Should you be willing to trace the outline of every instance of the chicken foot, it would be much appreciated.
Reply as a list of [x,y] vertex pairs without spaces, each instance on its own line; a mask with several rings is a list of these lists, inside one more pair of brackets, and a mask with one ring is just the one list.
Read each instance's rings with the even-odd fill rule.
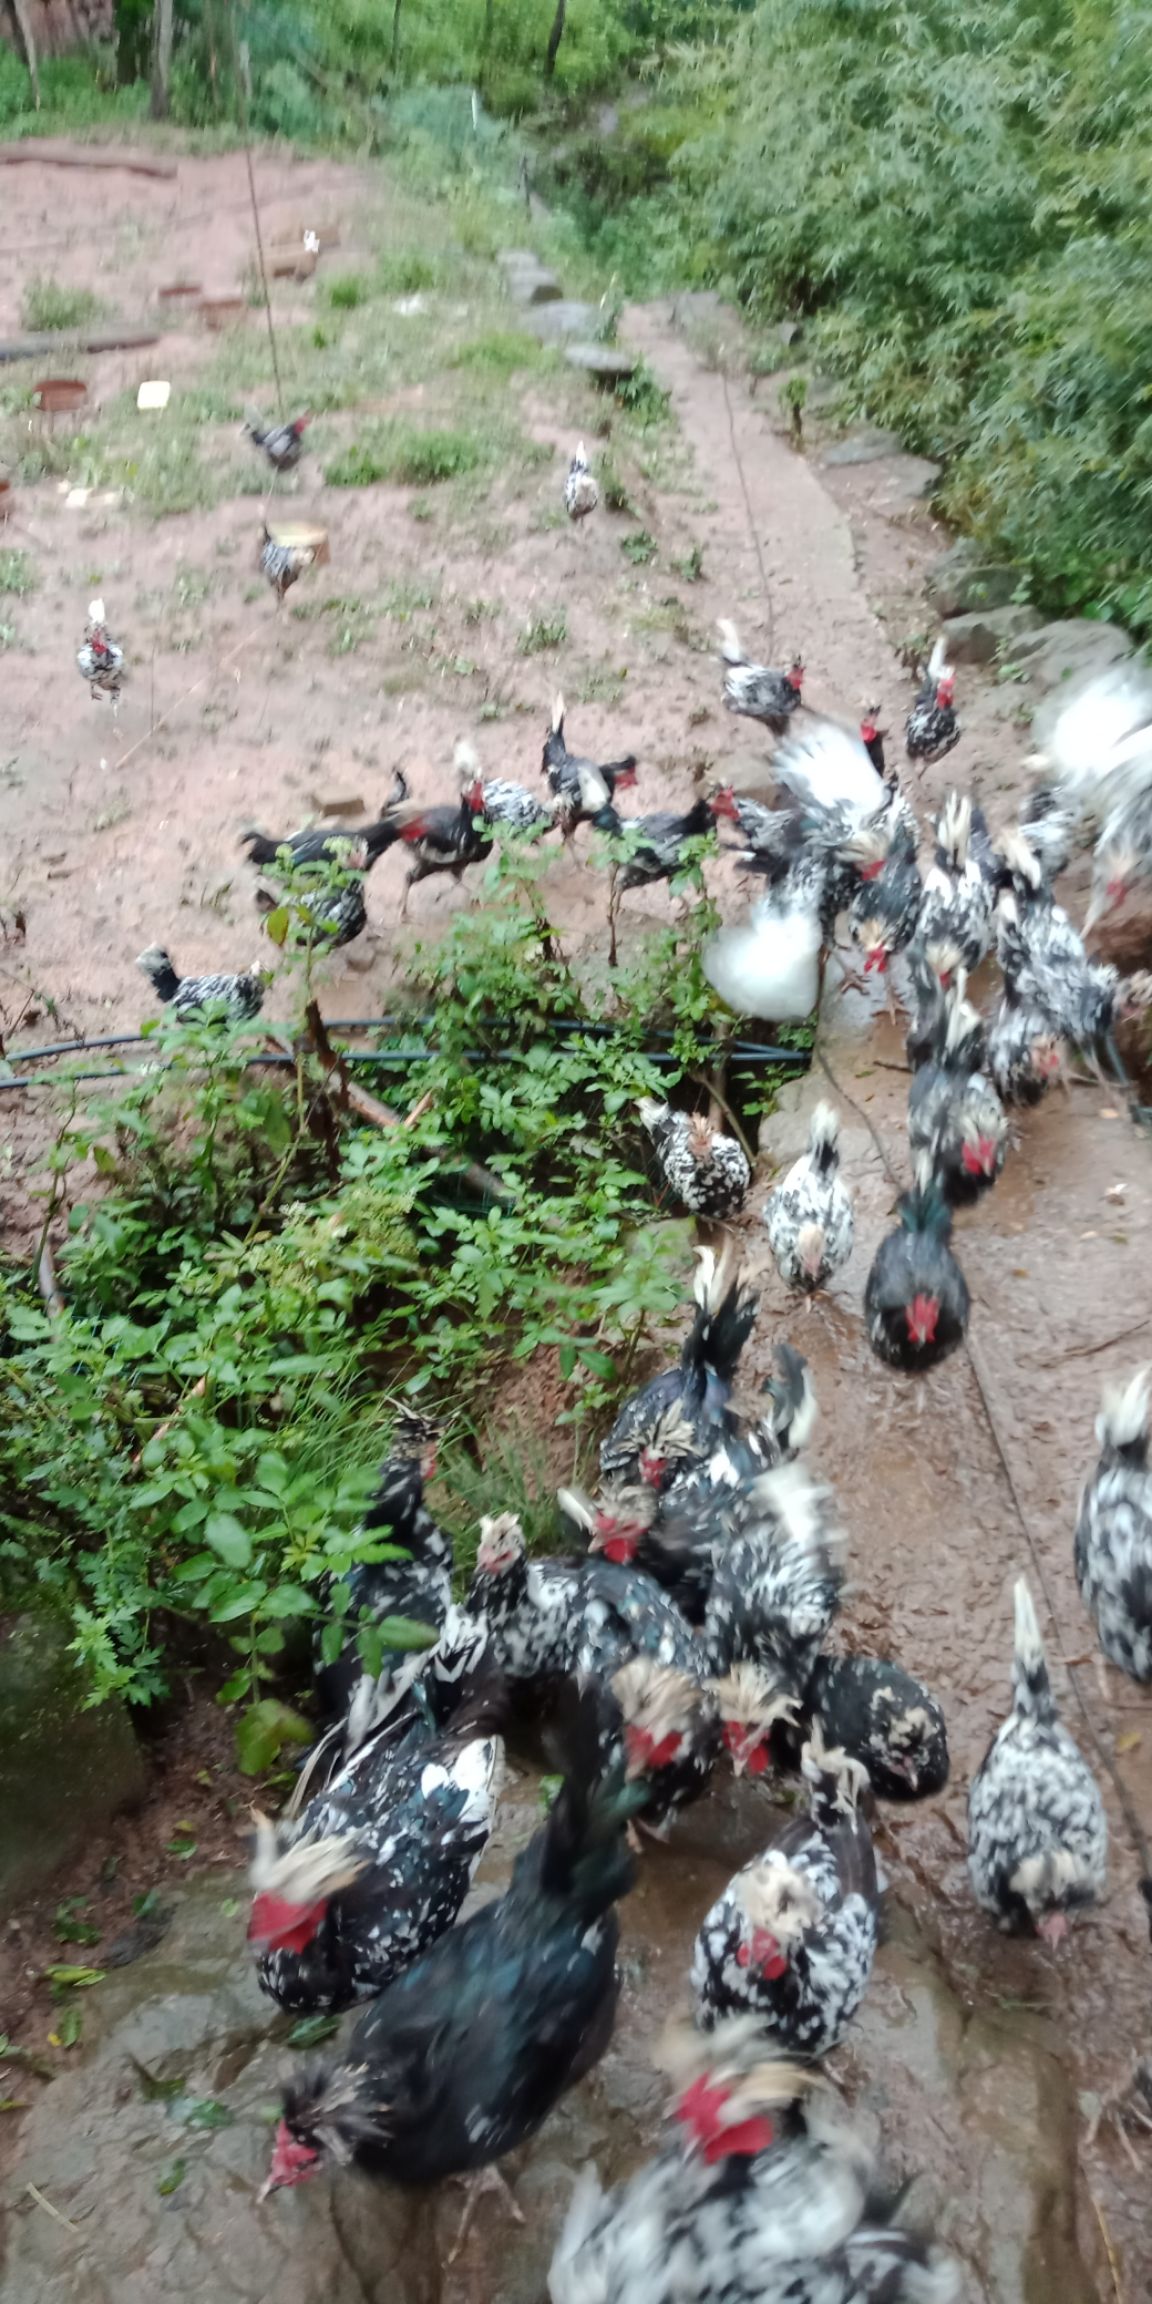
[[514,2222],[523,2227],[525,2219],[507,2182],[496,2166],[490,2165],[472,2174],[454,2179],[464,2185],[466,2194],[464,2208],[454,2241],[447,2258],[449,2266],[456,2261],[462,2250],[479,2202],[487,2194],[494,2194],[500,2199]]

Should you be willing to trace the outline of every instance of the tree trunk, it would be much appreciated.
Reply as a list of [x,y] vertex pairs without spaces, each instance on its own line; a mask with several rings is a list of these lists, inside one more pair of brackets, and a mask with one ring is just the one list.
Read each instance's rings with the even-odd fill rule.
[[554,74],[557,57],[564,33],[567,13],[567,0],[557,0],[556,10],[548,40],[544,66],[544,79],[551,79]]
[[166,118],[169,112],[171,71],[174,31],[173,0],[155,0],[153,57],[152,62],[150,116],[157,120]]

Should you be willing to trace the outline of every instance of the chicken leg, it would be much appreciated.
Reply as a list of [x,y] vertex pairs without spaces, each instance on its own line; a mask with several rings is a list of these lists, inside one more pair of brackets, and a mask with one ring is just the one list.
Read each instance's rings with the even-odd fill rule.
[[490,2165],[470,2175],[454,2179],[464,2185],[466,2194],[464,2208],[454,2241],[447,2259],[449,2266],[456,2261],[462,2250],[479,2202],[485,2194],[495,2194],[502,2202],[515,2223],[524,2226],[525,2219],[506,2181],[495,2165]]

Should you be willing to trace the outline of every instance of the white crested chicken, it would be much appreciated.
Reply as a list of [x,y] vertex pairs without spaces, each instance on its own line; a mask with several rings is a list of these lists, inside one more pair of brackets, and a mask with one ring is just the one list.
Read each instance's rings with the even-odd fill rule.
[[597,509],[600,498],[599,486],[587,460],[584,441],[580,441],[572,458],[564,486],[564,504],[569,520],[578,527]]
[[967,796],[953,790],[936,818],[933,864],[925,876],[916,933],[919,944],[933,948],[933,963],[945,980],[959,970],[973,971],[991,948],[998,865],[990,843],[983,813]]
[[900,1197],[898,1226],[881,1240],[867,1279],[863,1308],[872,1351],[889,1365],[910,1373],[923,1372],[949,1355],[962,1342],[967,1328],[971,1300],[964,1275],[951,1249],[952,1212],[926,1161],[920,1163],[915,1188]]
[[830,1105],[820,1101],[811,1114],[808,1148],[773,1188],[762,1210],[777,1271],[788,1285],[810,1293],[822,1288],[850,1257],[855,1236],[851,1198],[840,1172],[839,1117]]
[[1104,1887],[1107,1853],[1107,1824],[1098,1786],[1080,1751],[1058,1717],[1028,1584],[1022,1576],[1016,1581],[1012,1711],[999,1728],[970,1786],[968,1813],[969,1875],[977,1901],[1006,1930],[1036,1931],[1053,1950],[1063,1941],[1074,1913],[1092,1904]]
[[617,762],[599,764],[569,751],[565,738],[565,706],[562,694],[556,695],[550,726],[543,748],[542,769],[557,803],[556,819],[567,841],[581,822],[591,822],[596,829],[618,832],[621,822],[614,805],[617,792],[635,786],[637,779],[637,761],[630,755]]
[[921,685],[905,725],[905,747],[909,758],[926,766],[946,756],[959,740],[961,728],[954,706],[954,670],[947,664],[945,644],[942,635],[934,645]]
[[[683,1672],[701,1685],[707,1677],[702,1644],[671,1601],[649,1576],[605,1558],[530,1560],[516,1514],[483,1518],[475,1568],[466,1603],[468,1614],[484,1626],[494,1661],[510,1684],[529,1687],[578,1673],[605,1683],[624,1665],[638,1656]],[[578,1530],[588,1532],[582,1498],[561,1490],[560,1507]]]
[[96,598],[89,605],[85,639],[77,655],[77,664],[82,676],[88,681],[92,698],[108,695],[114,704],[118,701],[124,677],[125,655],[123,648],[111,638],[106,626],[104,602]]
[[1142,978],[1121,979],[1115,967],[1090,960],[1081,937],[1047,888],[1036,856],[1021,835],[1005,833],[998,843],[1012,884],[1001,891],[997,909],[997,947],[1006,985],[1027,1008],[1040,1012],[1054,1037],[1099,1062],[1106,1059],[1115,1077],[1128,1084],[1115,1041],[1115,1022],[1147,1004],[1148,981]]
[[759,1299],[741,1284],[736,1258],[729,1249],[718,1257],[710,1248],[697,1250],[697,1270],[693,1285],[695,1313],[676,1366],[653,1377],[623,1404],[599,1450],[600,1471],[604,1479],[629,1482],[642,1479],[660,1490],[667,1487],[678,1472],[706,1459],[725,1436],[725,1418],[739,1359],[755,1322]]
[[706,1114],[682,1112],[647,1096],[637,1106],[639,1116],[652,1141],[661,1177],[675,1200],[690,1213],[717,1222],[740,1212],[751,1181],[751,1166],[742,1144],[712,1124]]
[[885,975],[891,959],[906,950],[916,934],[922,909],[923,887],[917,859],[917,833],[914,821],[902,807],[864,827],[848,845],[857,865],[860,879],[848,909],[851,938],[864,955],[864,973]]
[[1003,1169],[1008,1144],[1008,1124],[997,1089],[987,1072],[984,1027],[980,1017],[964,998],[965,982],[962,972],[952,990],[943,993],[929,1057],[913,1073],[908,1102],[908,1137],[914,1168],[926,1160],[950,1207],[970,1206],[990,1189]]
[[732,2014],[754,2014],[778,2050],[816,2061],[838,2045],[868,1986],[877,1942],[879,1896],[871,1830],[866,1811],[869,1797],[868,1772],[840,1750],[826,1750],[817,1731],[804,1748],[801,1766],[809,1791],[809,1813],[789,1822],[766,1850],[738,1873],[706,1915],[696,1940],[690,1978],[698,2023],[704,2028]]
[[354,942],[369,925],[362,877],[356,876],[337,886],[328,885],[295,890],[287,900],[261,888],[256,891],[255,905],[265,920],[266,929],[280,945],[330,954]]
[[508,779],[484,777],[477,751],[467,738],[458,740],[454,752],[454,767],[462,786],[467,782],[473,789],[479,781],[483,802],[483,812],[488,825],[498,831],[530,836],[554,828],[557,809],[540,801],[522,785]]
[[1104,1655],[1132,1678],[1146,1684],[1152,1681],[1152,1471],[1149,1467],[1149,1372],[1142,1368],[1126,1385],[1106,1387],[1096,1430],[1101,1456],[1080,1497],[1074,1549],[1075,1568],[1081,1595],[1094,1620]]
[[1063,1074],[1063,1043],[1044,1013],[1014,982],[1006,980],[1001,998],[986,1030],[986,1060],[992,1081],[1004,1104],[1037,1105]]
[[751,1660],[767,1667],[788,1691],[803,1692],[817,1655],[838,1610],[844,1577],[845,1540],[829,1490],[816,1484],[802,1464],[791,1461],[759,1476],[735,1503],[733,1535],[716,1551],[701,1635],[713,1676],[723,1676],[738,1661]]
[[220,973],[199,977],[180,977],[166,949],[155,945],[139,955],[136,963],[149,980],[159,1001],[171,1009],[179,1022],[219,1018],[235,1022],[246,1021],[256,1016],[262,1009],[266,985],[271,981],[271,972],[258,963],[241,973]]
[[937,1699],[917,1678],[889,1658],[822,1654],[816,1660],[800,1709],[801,1723],[818,1728],[826,1745],[838,1747],[865,1767],[876,1796],[908,1802],[932,1796],[946,1787],[950,1765],[945,1716]]
[[756,663],[745,654],[734,623],[722,619],[719,624],[721,660],[725,666],[724,701],[729,711],[761,721],[776,736],[784,735],[790,717],[802,703],[804,664],[799,656],[795,657],[787,674]]
[[661,1833],[679,1809],[700,1797],[706,1790],[722,1745],[717,1701],[711,1689],[683,1671],[637,1656],[614,1672],[609,1685],[623,1718],[627,1776],[639,1783],[644,1797],[636,1816],[652,1832]]

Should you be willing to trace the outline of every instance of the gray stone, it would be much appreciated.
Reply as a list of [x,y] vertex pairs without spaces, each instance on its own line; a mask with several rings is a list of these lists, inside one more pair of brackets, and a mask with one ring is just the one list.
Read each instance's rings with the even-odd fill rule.
[[597,381],[610,385],[626,381],[634,375],[638,364],[635,358],[618,347],[593,343],[575,342],[566,345],[564,357],[568,364],[593,376]]
[[872,462],[902,453],[902,441],[897,433],[876,428],[868,428],[830,445],[823,451],[822,460],[827,466],[850,466]]
[[949,618],[942,625],[949,661],[979,665],[987,664],[1006,653],[1016,656],[1016,643],[1040,624],[1041,620],[1036,611],[1025,605],[1010,605]]
[[778,339],[785,348],[792,348],[803,341],[803,328],[801,322],[794,320],[787,320],[779,323],[776,331]]
[[593,336],[603,316],[597,307],[579,300],[556,300],[525,312],[524,325],[543,341],[561,342],[567,339],[585,340]]
[[1069,619],[1040,624],[1018,640],[1013,651],[1014,660],[1025,669],[1036,688],[1046,691],[1085,679],[1135,654],[1135,645],[1127,631],[1111,622],[1082,619]]
[[708,290],[682,292],[674,299],[672,310],[673,323],[679,328],[711,326],[733,317],[731,310],[719,292]]
[[535,251],[524,249],[508,249],[497,252],[496,263],[502,270],[511,272],[540,269],[541,261]]
[[116,1699],[85,1710],[89,1687],[85,1674],[68,1651],[69,1630],[60,1620],[45,1616],[10,1619],[0,1637],[0,1911],[41,1886],[120,1811],[141,1801],[146,1787],[146,1770],[124,1705]]
[[929,572],[926,588],[929,601],[938,616],[948,618],[970,611],[999,608],[1012,603],[1021,580],[1020,571],[1008,565],[989,560],[971,540],[960,540],[936,561]]
[[509,273],[505,276],[508,291],[514,302],[528,308],[558,304],[564,295],[561,284],[553,273],[537,268]]

